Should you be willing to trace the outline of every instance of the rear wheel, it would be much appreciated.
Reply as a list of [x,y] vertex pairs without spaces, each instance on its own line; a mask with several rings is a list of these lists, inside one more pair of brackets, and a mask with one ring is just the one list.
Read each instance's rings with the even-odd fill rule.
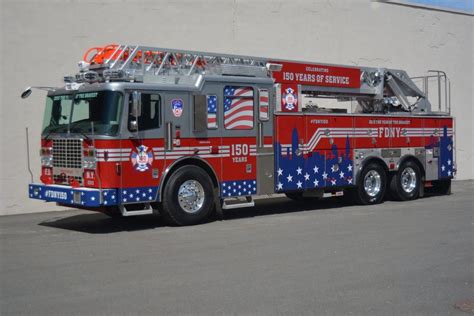
[[164,189],[162,201],[162,209],[161,213],[166,221],[170,224],[179,226],[188,225],[194,225],[202,222],[209,217],[214,207],[214,192],[211,180],[206,172],[201,168],[194,166],[185,166],[180,168],[172,174]]
[[400,167],[397,173],[391,178],[390,185],[390,192],[393,197],[398,200],[404,201],[417,199],[419,195],[421,182],[421,174],[420,169],[416,163],[412,161],[405,161]]
[[386,172],[378,163],[372,162],[365,166],[359,176],[357,181],[357,185],[353,193],[357,202],[364,205],[381,203],[383,200],[386,188]]

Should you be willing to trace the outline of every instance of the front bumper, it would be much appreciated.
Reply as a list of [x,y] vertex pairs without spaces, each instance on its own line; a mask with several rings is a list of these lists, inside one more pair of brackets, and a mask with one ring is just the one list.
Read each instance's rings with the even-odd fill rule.
[[102,189],[102,190],[90,188],[73,188],[69,186],[55,185],[29,184],[29,198],[43,200],[49,202],[55,202],[67,205],[75,206],[92,207],[110,206],[117,205],[118,203],[117,189]]

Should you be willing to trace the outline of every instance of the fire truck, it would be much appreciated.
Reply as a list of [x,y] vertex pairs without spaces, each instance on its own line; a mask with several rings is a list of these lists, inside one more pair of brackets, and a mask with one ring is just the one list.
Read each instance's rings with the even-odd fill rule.
[[[455,171],[454,122],[450,112],[450,83],[444,72],[436,71],[422,77],[410,78],[404,70],[371,67],[349,66],[180,50],[134,45],[112,45],[90,48],[79,63],[79,71],[74,75],[64,77],[64,87],[32,87],[48,90],[41,137],[41,174],[38,182],[31,180],[28,197],[71,207],[100,211],[113,216],[128,216],[158,213],[172,225],[190,225],[203,222],[212,214],[221,214],[226,209],[253,206],[255,198],[283,194],[294,200],[307,199],[317,204],[318,198],[345,195],[361,204],[380,204],[387,196],[399,200],[413,200],[423,196],[425,188],[430,187],[447,194]],[[428,88],[435,79],[438,87],[438,104],[431,105]],[[31,86],[22,93],[23,99],[31,94]]]

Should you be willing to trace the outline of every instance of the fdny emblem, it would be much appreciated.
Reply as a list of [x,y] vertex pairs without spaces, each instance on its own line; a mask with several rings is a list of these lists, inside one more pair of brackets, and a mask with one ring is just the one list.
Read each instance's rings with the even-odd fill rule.
[[181,117],[183,110],[183,100],[181,99],[174,99],[171,101],[172,111],[174,116],[177,117]]
[[285,109],[289,111],[293,111],[295,108],[297,104],[297,97],[294,89],[290,88],[287,88],[283,96],[283,102]]
[[132,163],[136,170],[142,172],[148,170],[151,165],[153,161],[153,154],[152,150],[148,151],[148,147],[142,145],[138,147],[137,148],[137,152],[133,152],[131,156]]

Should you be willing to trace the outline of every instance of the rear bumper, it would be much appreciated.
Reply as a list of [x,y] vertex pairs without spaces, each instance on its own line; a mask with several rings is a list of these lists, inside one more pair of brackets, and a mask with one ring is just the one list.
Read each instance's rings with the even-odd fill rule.
[[29,198],[41,200],[48,202],[55,202],[66,205],[88,207],[114,206],[118,204],[118,200],[117,189],[102,189],[102,190],[90,188],[73,188],[69,186],[55,185],[29,184]]

